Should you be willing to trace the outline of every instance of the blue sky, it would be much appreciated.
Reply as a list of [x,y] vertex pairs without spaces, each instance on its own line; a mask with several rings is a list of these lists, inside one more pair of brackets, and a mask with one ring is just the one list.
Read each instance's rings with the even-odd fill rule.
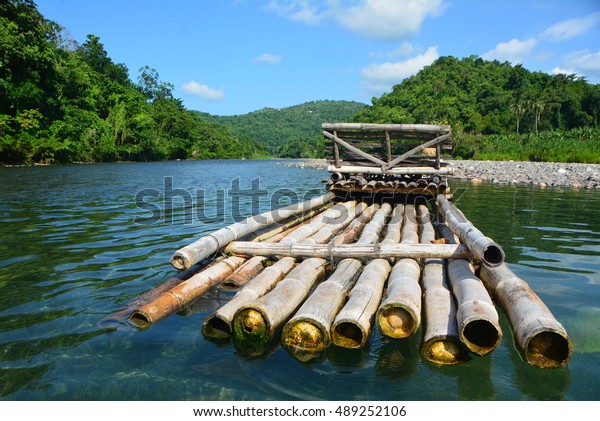
[[531,71],[577,73],[592,83],[600,83],[600,0],[321,0],[63,0],[37,0],[38,9],[45,16],[66,28],[71,38],[82,44],[88,34],[99,36],[113,62],[127,65],[132,80],[137,81],[138,69],[147,65],[157,70],[162,81],[173,83],[175,96],[182,99],[187,108],[219,115],[243,114],[266,107],[280,108],[315,100],[349,100],[367,103],[441,56],[467,57],[473,55],[521,64]]

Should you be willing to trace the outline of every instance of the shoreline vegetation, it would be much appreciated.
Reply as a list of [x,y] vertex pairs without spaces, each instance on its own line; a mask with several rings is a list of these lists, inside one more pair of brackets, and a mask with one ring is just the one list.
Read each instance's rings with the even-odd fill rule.
[[371,100],[371,105],[350,101],[314,101],[280,109],[266,108],[243,115],[217,116],[185,108],[181,99],[173,97],[173,84],[160,79],[158,71],[147,66],[141,67],[137,81],[131,81],[126,64],[113,62],[97,35],[88,34],[83,44],[73,40],[61,25],[43,17],[33,0],[8,0],[0,4],[0,151],[0,165],[30,165],[133,161],[137,162],[204,159],[322,158],[328,155],[328,143],[322,136],[320,123],[347,121],[369,123],[414,124],[447,124],[452,127],[454,140],[453,159],[600,163],[600,86],[575,75],[532,72],[519,65],[484,60],[476,55],[460,59],[446,55],[394,86],[391,91]]

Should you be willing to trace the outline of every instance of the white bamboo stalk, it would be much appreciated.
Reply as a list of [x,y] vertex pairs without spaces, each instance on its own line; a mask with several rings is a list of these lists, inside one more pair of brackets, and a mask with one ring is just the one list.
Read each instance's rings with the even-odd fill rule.
[[285,245],[277,243],[235,242],[230,243],[225,249],[226,253],[232,254],[277,256],[331,258],[362,258],[366,259],[377,258],[467,258],[471,255],[465,245],[441,244],[362,244],[358,243],[346,244],[297,244]]
[[225,246],[230,242],[256,231],[262,227],[284,220],[289,217],[311,211],[314,207],[319,207],[332,200],[335,195],[331,193],[326,194],[300,203],[294,204],[247,218],[244,220],[220,229],[202,237],[196,241],[176,251],[171,258],[171,264],[178,269],[185,269],[202,260],[214,254],[220,249]]
[[[422,302],[423,306],[424,330],[420,353],[424,359],[439,365],[454,365],[466,361],[466,352],[460,340],[456,318],[457,307],[447,282],[443,261],[439,258],[430,258],[423,261],[422,277],[421,281],[423,292]],[[419,240],[423,243],[431,243],[435,238],[435,233],[428,215],[420,214],[421,235]]]
[[453,233],[466,245],[476,259],[481,260],[485,265],[493,267],[503,263],[505,256],[503,249],[491,239],[487,237],[471,223],[455,205],[446,199],[444,195],[437,195],[437,201],[440,212]]
[[[502,338],[502,332],[499,322],[498,314],[488,292],[480,279],[475,276],[473,268],[469,261],[462,259],[450,259],[447,263],[448,278],[454,295],[457,301],[457,321],[460,339],[470,351],[478,355],[485,355],[493,351],[499,344]],[[450,244],[456,243],[455,236],[446,224],[439,224],[438,228],[442,237]]]
[[527,363],[539,367],[562,367],[567,365],[573,353],[573,345],[565,329],[556,319],[548,308],[540,298],[529,286],[526,282],[512,272],[505,263],[495,268],[482,266],[480,273],[482,281],[504,310],[509,319],[517,347]]

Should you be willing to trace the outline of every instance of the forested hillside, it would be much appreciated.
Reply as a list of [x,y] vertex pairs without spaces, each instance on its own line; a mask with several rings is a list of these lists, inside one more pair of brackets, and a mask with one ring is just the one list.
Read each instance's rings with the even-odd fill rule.
[[473,56],[468,58],[442,57],[413,76],[396,85],[391,92],[373,100],[372,106],[365,108],[355,117],[356,121],[396,123],[438,123],[451,124],[454,130],[486,134],[521,133],[555,129],[564,130],[588,126],[598,127],[600,114],[600,85],[593,85],[574,75],[557,74],[551,75],[541,72],[530,72],[520,65],[514,66],[507,62],[489,61]]
[[97,36],[91,35],[81,44],[66,37],[60,25],[44,18],[32,0],[5,0],[0,3],[0,164],[89,162],[93,161],[228,158],[264,156],[265,152],[257,142],[240,139],[223,126],[206,122],[196,113],[185,109],[180,100],[173,97],[173,85],[160,80],[158,72],[148,67],[141,69],[137,83],[130,80],[127,67],[123,64],[113,62]]
[[226,126],[234,133],[239,136],[254,139],[268,145],[270,155],[278,157],[303,157],[303,158],[324,156],[325,150],[321,127],[322,122],[350,121],[354,115],[367,105],[361,103],[348,101],[314,101],[299,105],[278,109],[268,108],[242,115],[232,116],[213,116],[206,114],[201,115],[206,119]]

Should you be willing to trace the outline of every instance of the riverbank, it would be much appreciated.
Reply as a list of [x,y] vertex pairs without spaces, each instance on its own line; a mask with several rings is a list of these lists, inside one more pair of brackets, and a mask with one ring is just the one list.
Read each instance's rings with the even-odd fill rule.
[[[600,164],[563,163],[545,162],[492,161],[454,160],[448,162],[456,169],[452,178],[478,183],[488,182],[498,184],[507,184],[530,185],[541,187],[564,187],[580,189],[600,189]],[[308,159],[306,160],[290,161],[283,164],[284,165],[306,168],[327,169],[326,159]]]

